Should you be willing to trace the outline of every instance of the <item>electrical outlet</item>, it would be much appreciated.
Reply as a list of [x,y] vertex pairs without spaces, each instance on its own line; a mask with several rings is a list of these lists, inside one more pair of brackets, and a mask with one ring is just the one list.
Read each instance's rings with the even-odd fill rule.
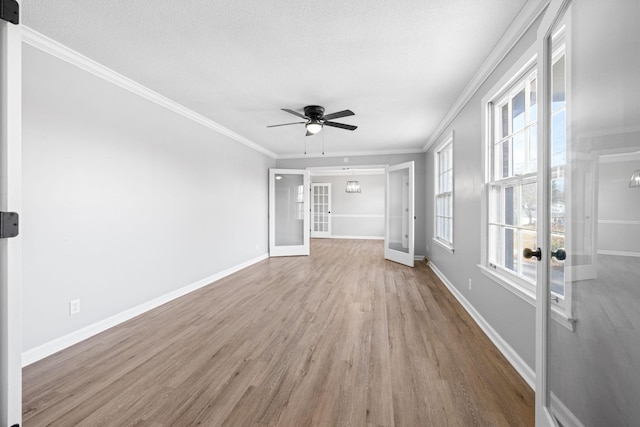
[[260,250],[259,249],[259,243],[256,243],[256,251]]
[[472,279],[470,278],[469,277],[468,282],[469,290],[473,289],[472,288]]
[[78,299],[74,300],[72,300],[69,305],[70,315],[74,315],[79,313],[80,311],[80,300]]

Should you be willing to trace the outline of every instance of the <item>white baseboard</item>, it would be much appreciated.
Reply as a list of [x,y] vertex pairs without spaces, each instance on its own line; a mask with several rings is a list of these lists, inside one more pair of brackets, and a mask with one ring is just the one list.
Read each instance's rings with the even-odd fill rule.
[[603,255],[623,256],[634,257],[640,257],[640,252],[619,251],[607,250],[598,250],[597,253]]
[[22,353],[22,367],[26,366],[82,341],[137,316],[203,287],[211,284],[221,279],[256,263],[268,258],[268,254],[264,254],[181,288],[160,296],[152,300],[100,321],[31,349]]
[[580,421],[563,403],[552,391],[551,393],[551,406],[553,410],[553,414],[564,427],[585,427]]
[[337,235],[333,235],[329,238],[336,239],[354,239],[373,240],[384,240],[384,236],[349,236]]
[[452,284],[436,266],[430,261],[429,266],[445,285],[453,295],[460,303],[494,344],[532,389],[535,391],[535,372],[517,353],[491,326],[457,289]]

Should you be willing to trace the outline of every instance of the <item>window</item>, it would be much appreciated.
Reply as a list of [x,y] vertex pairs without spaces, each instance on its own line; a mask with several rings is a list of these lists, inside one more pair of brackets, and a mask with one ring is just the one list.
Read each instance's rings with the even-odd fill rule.
[[490,267],[499,269],[512,279],[517,280],[520,285],[531,290],[535,284],[536,276],[536,259],[528,260],[521,256],[523,248],[536,248],[537,166],[537,104],[536,93],[537,89],[535,68],[532,64],[515,82],[504,91],[498,94],[489,105],[491,121],[490,168],[488,187],[488,262]]
[[[483,103],[486,107],[486,197],[484,201],[486,208],[483,224],[483,270],[497,281],[534,304],[537,269],[536,258],[525,259],[522,255],[524,248],[537,248],[537,227],[538,123],[537,82],[535,53],[530,51],[503,83],[490,98],[485,99]],[[567,157],[567,86],[565,31],[563,27],[554,37],[551,75],[552,99],[550,171],[551,183],[551,251],[565,247],[565,195],[569,189],[565,187],[565,172]],[[551,258],[551,287],[556,313],[566,320],[570,317],[570,287],[565,277],[564,263]]]
[[443,141],[444,142],[437,147],[434,153],[435,161],[435,204],[435,221],[434,240],[444,246],[449,250],[453,250],[453,133]]

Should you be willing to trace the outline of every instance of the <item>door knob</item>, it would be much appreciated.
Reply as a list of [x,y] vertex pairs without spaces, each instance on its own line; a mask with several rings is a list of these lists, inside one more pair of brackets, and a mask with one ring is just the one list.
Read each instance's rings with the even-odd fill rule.
[[523,251],[523,257],[527,259],[529,259],[532,257],[536,257],[539,262],[541,258],[541,252],[540,248],[536,248],[538,249],[534,251],[533,250],[529,248],[525,248]]
[[554,256],[557,260],[562,261],[566,259],[566,251],[562,248],[560,248],[555,251],[552,251],[551,254],[553,258]]

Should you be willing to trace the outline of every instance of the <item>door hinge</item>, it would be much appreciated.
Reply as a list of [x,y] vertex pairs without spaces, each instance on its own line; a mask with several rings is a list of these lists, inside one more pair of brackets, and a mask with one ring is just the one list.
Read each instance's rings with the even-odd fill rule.
[[0,0],[0,19],[4,20],[17,25],[19,24],[19,3],[15,0]]
[[0,212],[0,238],[9,238],[16,237],[19,233],[19,215],[14,212]]

